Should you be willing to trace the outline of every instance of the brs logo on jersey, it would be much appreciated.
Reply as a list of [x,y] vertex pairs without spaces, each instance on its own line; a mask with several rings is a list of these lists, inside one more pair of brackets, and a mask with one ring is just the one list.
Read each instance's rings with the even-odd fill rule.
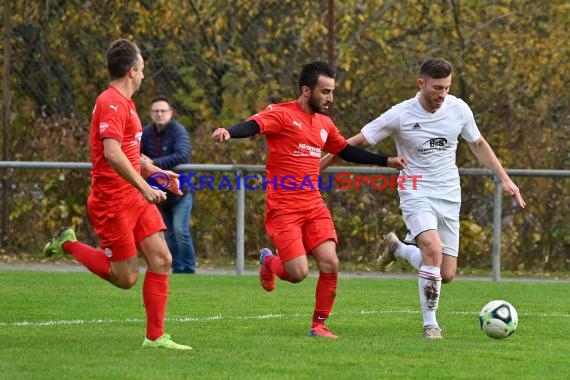
[[435,148],[442,148],[446,146],[447,144],[447,139],[443,138],[434,138],[427,141],[423,144],[424,147]]
[[446,150],[449,146],[448,147],[448,142],[446,138],[433,138],[428,140],[418,147],[418,151],[421,155],[425,156],[429,155],[438,151],[442,151]]

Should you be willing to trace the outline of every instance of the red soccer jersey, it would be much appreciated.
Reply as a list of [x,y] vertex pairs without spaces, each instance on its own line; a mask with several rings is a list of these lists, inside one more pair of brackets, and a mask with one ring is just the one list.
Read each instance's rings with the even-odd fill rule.
[[117,140],[121,143],[122,150],[137,172],[140,172],[140,144],[142,133],[142,127],[141,122],[137,114],[134,102],[120,93],[116,88],[109,86],[109,88],[100,94],[96,102],[92,117],[90,129],[90,144],[93,168],[91,172],[92,178],[91,196],[106,201],[115,200],[128,200],[139,194],[138,190],[117,173],[104,157],[103,138],[109,138]]
[[327,186],[328,182],[319,182],[320,160],[322,151],[336,154],[347,146],[347,142],[329,116],[317,113],[310,114],[302,110],[297,100],[292,102],[270,105],[263,111],[248,118],[256,121],[260,127],[260,133],[266,136],[268,151],[268,156],[266,164],[266,200],[267,210],[276,209],[287,209],[293,211],[300,211],[314,206],[323,202],[319,189],[320,186]]

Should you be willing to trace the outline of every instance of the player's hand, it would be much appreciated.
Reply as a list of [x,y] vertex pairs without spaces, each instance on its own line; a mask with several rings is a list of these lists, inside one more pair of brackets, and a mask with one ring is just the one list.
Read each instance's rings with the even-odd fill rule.
[[526,203],[522,197],[522,196],[519,189],[513,181],[509,178],[502,181],[502,184],[505,191],[512,196],[513,196],[521,208],[525,208],[526,204]]
[[165,170],[167,171],[163,171],[169,178],[167,189],[168,190],[173,193],[177,195],[183,195],[183,193],[180,188],[179,177],[179,173],[178,173],[171,171]]
[[387,167],[394,168],[399,170],[406,169],[407,167],[407,160],[402,156],[399,156],[395,157],[389,157],[387,163]]
[[222,142],[230,140],[230,135],[228,130],[224,128],[218,128],[213,132],[212,137],[215,142]]
[[145,200],[151,204],[158,204],[166,200],[167,194],[165,191],[159,190],[154,189],[149,186],[142,194]]

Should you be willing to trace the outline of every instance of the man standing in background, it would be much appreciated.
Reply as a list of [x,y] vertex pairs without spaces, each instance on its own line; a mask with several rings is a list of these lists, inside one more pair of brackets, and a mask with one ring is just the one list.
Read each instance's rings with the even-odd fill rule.
[[[155,96],[151,102],[151,117],[154,122],[144,127],[141,144],[142,153],[151,159],[155,165],[164,170],[173,170],[177,165],[191,162],[191,145],[188,133],[184,126],[173,118],[174,111],[170,101],[166,96]],[[166,236],[167,243],[172,255],[172,273],[182,273],[191,274],[195,273],[196,267],[195,251],[189,225],[193,204],[193,194],[186,183],[182,189],[183,195],[178,195],[168,191],[166,201],[158,205],[164,221],[167,227]]]

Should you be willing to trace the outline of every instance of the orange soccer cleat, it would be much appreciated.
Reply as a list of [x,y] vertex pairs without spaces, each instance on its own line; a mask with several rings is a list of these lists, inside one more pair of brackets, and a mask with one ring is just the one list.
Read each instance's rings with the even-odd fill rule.
[[271,250],[267,248],[260,249],[259,258],[260,262],[259,277],[260,283],[262,287],[265,291],[270,292],[274,290],[275,286],[275,275],[269,270],[265,268],[264,261],[267,256],[274,256]]
[[333,334],[328,328],[323,325],[316,325],[312,327],[311,328],[308,333],[308,336],[313,337],[322,337],[332,339],[337,339],[338,337],[339,336]]

